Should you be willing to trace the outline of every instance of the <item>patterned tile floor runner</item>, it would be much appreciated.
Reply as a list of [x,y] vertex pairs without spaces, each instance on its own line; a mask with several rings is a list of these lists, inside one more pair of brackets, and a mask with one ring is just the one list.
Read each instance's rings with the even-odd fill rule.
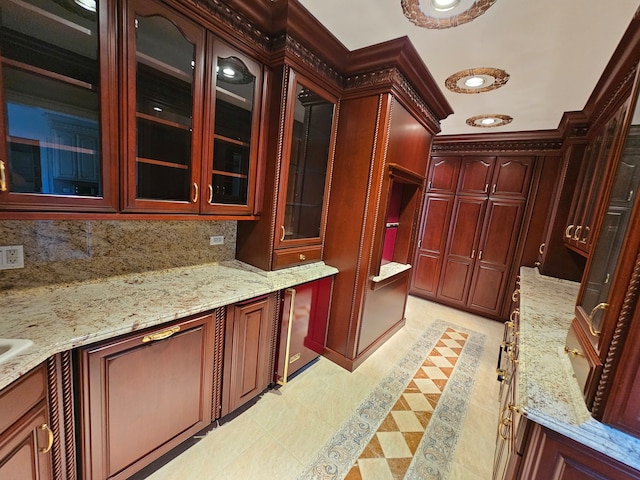
[[345,480],[403,479],[420,444],[433,412],[452,373],[469,334],[448,328],[444,333],[402,393],[345,478]]
[[400,361],[369,395],[320,451],[314,461],[298,476],[298,480],[394,480],[398,479],[417,480],[442,480],[448,477],[458,438],[466,416],[468,403],[475,380],[476,370],[484,348],[486,336],[477,332],[465,331],[445,322],[436,320],[423,334]]

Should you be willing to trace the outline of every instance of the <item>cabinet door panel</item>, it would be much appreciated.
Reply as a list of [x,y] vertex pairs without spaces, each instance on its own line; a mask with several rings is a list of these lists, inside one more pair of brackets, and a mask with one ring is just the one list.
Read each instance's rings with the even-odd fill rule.
[[44,480],[53,478],[50,452],[42,453],[38,450],[46,445],[46,436],[40,426],[49,423],[45,402],[42,402],[41,406],[34,410],[17,424],[5,435],[0,436],[0,479],[21,479]]
[[225,372],[223,384],[223,416],[231,412],[261,393],[271,382],[273,372],[268,372],[272,353],[270,340],[273,333],[273,297],[269,296],[243,305],[238,305],[232,308],[232,317],[228,322],[225,343]]
[[451,157],[432,157],[428,182],[428,193],[455,193],[460,169],[461,159],[458,155]]
[[464,194],[488,194],[495,160],[495,157],[468,157],[463,159],[461,167],[460,176],[458,184],[457,192]]
[[447,236],[454,201],[454,197],[450,195],[445,196],[427,195],[425,202],[425,208],[419,247],[415,263],[412,288],[416,293],[432,296],[436,295],[437,288]]
[[466,301],[476,255],[476,248],[481,229],[483,216],[486,200],[481,198],[460,196],[455,198],[454,209],[452,216],[452,225],[449,231],[449,242],[437,296],[463,305]]
[[473,284],[469,296],[469,306],[480,309],[490,314],[497,314],[504,296],[509,269],[518,238],[523,208],[523,203],[519,201],[497,200],[489,200],[481,237],[477,263],[475,267]]
[[498,157],[492,180],[491,195],[504,196],[525,199],[528,193],[534,162],[534,157]]
[[203,316],[153,331],[139,334],[81,350],[80,364],[83,380],[82,392],[84,449],[83,454],[85,478],[125,478],[209,424],[211,419],[213,365],[213,330],[211,316]]

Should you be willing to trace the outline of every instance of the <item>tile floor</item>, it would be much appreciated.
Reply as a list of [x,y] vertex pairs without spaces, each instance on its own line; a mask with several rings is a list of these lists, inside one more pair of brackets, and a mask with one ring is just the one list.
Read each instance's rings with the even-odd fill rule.
[[354,372],[350,373],[325,359],[321,358],[284,387],[267,392],[257,403],[234,419],[209,432],[202,440],[147,477],[150,480],[212,480],[295,479],[315,457],[317,453],[350,416],[362,401],[406,352],[433,319],[439,319],[486,335],[486,341],[463,427],[457,446],[449,476],[449,480],[489,480],[491,476],[498,410],[498,383],[495,376],[496,357],[503,330],[501,323],[410,296],[407,305],[407,325],[380,348]]

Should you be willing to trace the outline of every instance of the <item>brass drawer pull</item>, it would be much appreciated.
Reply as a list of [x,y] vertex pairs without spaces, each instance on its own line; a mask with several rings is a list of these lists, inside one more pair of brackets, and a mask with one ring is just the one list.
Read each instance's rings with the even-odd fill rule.
[[41,453],[47,453],[51,450],[54,440],[54,436],[52,430],[46,423],[39,426],[39,429],[47,432],[47,446],[44,448],[40,448],[39,451]]
[[211,206],[213,199],[213,188],[211,184],[209,184],[208,187],[209,194],[208,199],[208,204],[210,204]]
[[171,336],[180,331],[180,325],[175,326],[161,332],[150,334],[143,337],[142,342],[145,343],[161,340],[165,339]]
[[594,307],[590,313],[587,319],[588,326],[589,330],[593,336],[598,336],[602,332],[599,330],[595,330],[593,326],[593,318],[598,310],[605,310],[609,305],[608,303],[602,302]]
[[284,241],[285,239],[285,227],[283,226],[281,226],[281,234],[280,241]]
[[542,255],[544,254],[544,250],[546,245],[544,242],[539,246],[539,250],[538,250],[540,255]]
[[576,356],[585,356],[582,352],[577,349],[573,348],[574,349],[569,349],[566,345],[564,348],[565,353],[569,354],[575,357]]
[[305,255],[301,253],[300,255],[299,253],[299,260],[303,261],[306,260],[306,256]]
[[514,302],[518,302],[520,291],[519,289],[515,289],[512,295],[512,301]]

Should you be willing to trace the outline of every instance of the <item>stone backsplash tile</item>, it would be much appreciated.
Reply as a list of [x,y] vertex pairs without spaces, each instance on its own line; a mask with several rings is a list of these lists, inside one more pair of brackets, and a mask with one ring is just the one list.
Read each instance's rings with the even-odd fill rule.
[[[169,221],[141,220],[109,221],[89,220],[85,221],[65,220],[2,220],[0,224],[0,245],[23,245],[25,269],[0,270],[0,290],[31,287],[96,279],[123,274],[225,261],[234,259],[237,221]],[[224,245],[209,246],[209,236],[224,235]]]

